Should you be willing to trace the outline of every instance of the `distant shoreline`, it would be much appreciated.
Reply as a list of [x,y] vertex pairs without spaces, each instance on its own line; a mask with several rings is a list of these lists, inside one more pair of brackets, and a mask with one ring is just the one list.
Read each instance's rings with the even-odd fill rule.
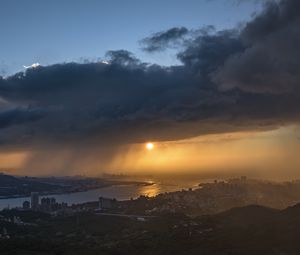
[[[133,185],[148,186],[156,184],[153,182],[148,182],[128,181],[121,181],[118,183],[110,184],[106,184],[100,185],[97,187],[86,188],[81,190],[72,191],[58,192],[39,192],[39,195],[42,196],[60,195],[67,194],[71,194],[85,192],[92,190],[100,189],[109,187],[125,185]],[[21,195],[16,195],[0,196],[0,200],[10,199],[25,198],[30,198],[30,194],[19,194]]]

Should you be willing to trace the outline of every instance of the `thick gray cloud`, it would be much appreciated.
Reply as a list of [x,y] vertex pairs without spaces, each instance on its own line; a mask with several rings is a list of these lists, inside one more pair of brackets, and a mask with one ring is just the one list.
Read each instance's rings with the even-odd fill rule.
[[55,144],[61,146],[72,146],[76,143],[85,146],[143,142],[147,140],[173,140],[191,137],[209,133],[218,133],[230,131],[270,129],[281,125],[299,123],[300,96],[298,81],[300,63],[298,18],[300,9],[297,1],[284,0],[279,3],[268,4],[263,13],[257,16],[241,30],[216,31],[208,27],[197,32],[181,28],[173,29],[156,34],[146,39],[148,51],[160,50],[173,45],[183,39],[182,48],[177,55],[182,64],[177,66],[165,67],[143,63],[131,53],[124,50],[107,52],[109,63],[68,63],[30,68],[25,71],[6,78],[0,78],[0,96],[3,107],[0,117],[0,145],[8,145],[26,146],[40,144]]
[[[195,125],[198,120],[218,117],[220,109],[226,104],[230,104],[235,99],[230,95],[223,95],[198,86],[198,80],[188,73],[185,67],[177,67],[163,68],[159,66],[150,66],[143,63],[113,60],[110,64],[98,63],[82,64],[70,63],[29,69],[24,73],[19,73],[1,81],[0,92],[3,98],[15,105],[25,105],[42,110],[48,114],[43,118],[34,122],[24,116],[24,122],[13,126],[13,130],[7,127],[15,123],[3,118],[1,127],[5,127],[0,134],[0,140],[13,142],[22,139],[24,143],[38,140],[43,141],[71,142],[80,139],[80,141],[95,139],[104,143],[109,142],[136,142],[148,139],[171,139],[181,137],[189,137],[196,134]],[[205,109],[210,107],[213,109],[210,115]]]
[[106,54],[106,56],[111,60],[109,61],[113,64],[117,64],[125,66],[129,66],[133,67],[136,66],[136,67],[141,64],[140,60],[135,57],[131,52],[124,50],[118,50],[114,51],[108,51]]
[[21,108],[16,108],[14,109],[2,111],[0,113],[0,128],[4,128],[10,126],[21,124],[29,122],[33,122],[39,120],[45,116],[46,114],[42,109],[30,108],[23,109]]
[[196,37],[191,40],[186,48],[182,52],[178,53],[178,57],[185,66],[194,72],[196,72],[203,77],[209,78],[209,74],[213,72],[222,66],[229,57],[235,54],[244,50],[244,47],[239,37],[238,31],[234,30],[227,30],[214,33],[206,33]]
[[243,90],[255,92],[267,92],[278,93],[299,90],[300,74],[300,2],[296,0],[283,0],[279,2],[274,1],[268,2],[263,12],[248,23],[241,33],[240,38],[245,48],[242,52],[231,55],[213,76],[214,81],[223,89],[239,88]]
[[166,31],[155,33],[152,35],[148,37],[141,40],[141,44],[145,47],[142,49],[148,52],[152,52],[165,50],[167,47],[171,47],[176,45],[176,44],[181,42],[185,36],[187,36],[190,32],[187,28],[183,27],[175,27]]

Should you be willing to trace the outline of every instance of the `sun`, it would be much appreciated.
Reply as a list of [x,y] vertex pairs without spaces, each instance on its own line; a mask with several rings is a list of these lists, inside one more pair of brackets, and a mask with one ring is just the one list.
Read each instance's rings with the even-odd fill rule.
[[146,143],[146,149],[148,150],[152,150],[154,148],[154,144],[150,142]]

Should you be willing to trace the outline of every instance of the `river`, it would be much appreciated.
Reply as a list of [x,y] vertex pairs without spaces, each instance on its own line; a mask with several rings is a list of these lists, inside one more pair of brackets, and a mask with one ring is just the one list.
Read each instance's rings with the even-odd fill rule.
[[[200,183],[194,179],[193,181],[175,182],[157,182],[152,185],[118,185],[112,186],[81,192],[62,194],[55,195],[51,195],[51,197],[54,197],[58,203],[64,202],[69,204],[67,205],[78,204],[93,201],[97,201],[100,196],[108,198],[115,198],[118,200],[127,200],[131,198],[136,198],[142,195],[150,196],[155,196],[161,193],[175,191],[183,189],[191,188],[195,188]],[[30,201],[30,197],[23,197],[21,198],[16,198],[0,199],[0,210],[6,208],[10,208],[21,207],[23,202],[27,200]]]

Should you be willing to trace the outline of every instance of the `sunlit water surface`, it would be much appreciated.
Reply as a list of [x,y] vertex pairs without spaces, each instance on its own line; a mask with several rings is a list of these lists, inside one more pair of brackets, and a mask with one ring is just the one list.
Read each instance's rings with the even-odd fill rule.
[[[175,180],[177,181],[166,181],[168,182],[160,181],[156,182],[152,185],[119,185],[96,189],[83,192],[72,193],[55,195],[51,195],[51,197],[55,197],[57,202],[60,203],[64,202],[69,204],[67,205],[78,204],[93,201],[97,201],[100,196],[108,198],[115,198],[118,200],[126,200],[139,197],[141,195],[151,196],[155,196],[161,193],[175,191],[183,189],[192,188],[196,188],[200,181],[194,180],[187,180],[181,181]],[[23,202],[27,200],[30,201],[30,197],[21,197],[23,198],[18,198],[0,199],[0,210],[7,208],[21,207]]]

